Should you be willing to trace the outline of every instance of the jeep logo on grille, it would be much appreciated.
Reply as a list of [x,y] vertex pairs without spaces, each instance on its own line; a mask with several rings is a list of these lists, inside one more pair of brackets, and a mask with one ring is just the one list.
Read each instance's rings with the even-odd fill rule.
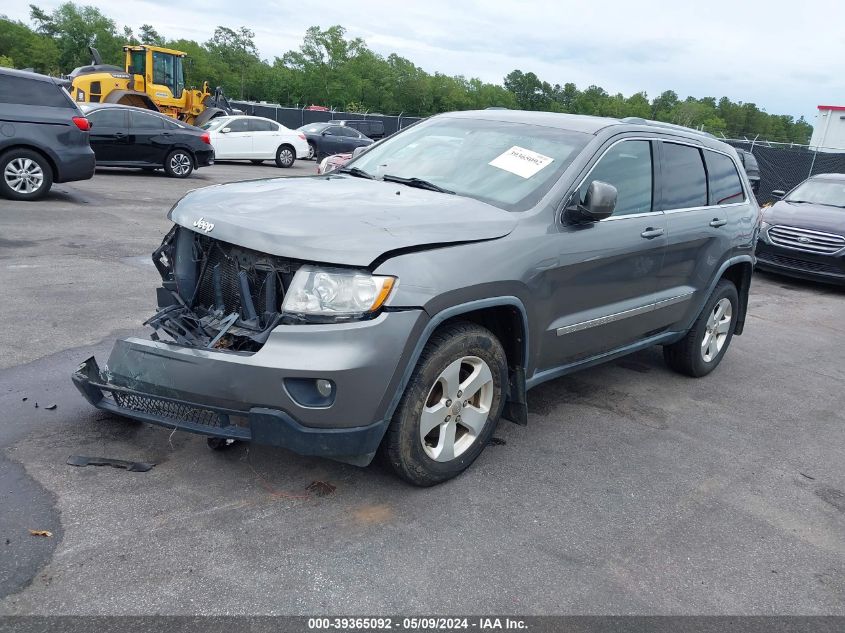
[[207,221],[202,217],[193,223],[193,226],[207,233],[213,230],[214,224]]

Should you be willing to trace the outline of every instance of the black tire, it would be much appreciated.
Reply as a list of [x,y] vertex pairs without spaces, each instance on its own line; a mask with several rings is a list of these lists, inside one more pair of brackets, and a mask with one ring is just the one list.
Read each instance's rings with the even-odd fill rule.
[[316,145],[313,141],[308,141],[309,150],[309,154],[307,157],[308,160],[313,160],[318,161],[318,154]]
[[[11,149],[0,156],[0,194],[9,199],[24,201],[36,200],[44,196],[51,188],[53,181],[53,173],[49,162],[40,154],[34,151],[25,149]],[[16,178],[18,174],[22,175],[23,179]],[[11,172],[7,178],[7,168]]]
[[186,178],[191,175],[194,169],[194,161],[193,157],[189,151],[180,149],[176,149],[169,153],[165,160],[164,169],[167,176],[174,178]]
[[[461,322],[440,328],[429,340],[419,360],[390,424],[380,449],[383,459],[401,479],[418,486],[431,486],[455,477],[471,465],[489,442],[496,427],[503,408],[508,379],[506,355],[500,342],[489,330],[470,322]],[[447,461],[437,461],[426,453],[420,433],[421,416],[425,405],[435,399],[447,397],[442,393],[436,394],[441,374],[453,363],[468,358],[480,359],[489,368],[492,379],[492,400],[489,405],[489,413],[475,439],[457,456]],[[460,381],[465,380],[464,365],[460,364]],[[453,413],[453,408],[446,408],[444,413]],[[441,426],[431,431],[439,434]],[[465,432],[467,427],[455,427]]]
[[264,163],[264,160],[254,159],[250,160],[250,162],[254,165],[260,165]]
[[285,144],[280,146],[277,150],[275,161],[277,167],[282,168],[288,168],[292,167],[296,160],[296,149],[289,145]]
[[[663,347],[664,358],[668,366],[676,372],[693,377],[701,377],[707,375],[718,366],[729,346],[736,326],[736,320],[739,310],[739,301],[737,289],[731,281],[722,278],[718,283],[699,316],[682,340]],[[711,318],[717,305],[724,299],[730,302],[731,312],[726,334],[720,349],[709,360],[705,360],[704,345],[705,337],[712,326]]]

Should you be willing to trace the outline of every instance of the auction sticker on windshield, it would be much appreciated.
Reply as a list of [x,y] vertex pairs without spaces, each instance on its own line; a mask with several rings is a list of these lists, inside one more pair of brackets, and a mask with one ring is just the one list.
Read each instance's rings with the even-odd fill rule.
[[553,161],[555,159],[518,146],[513,146],[491,161],[489,165],[496,167],[527,179],[533,176]]

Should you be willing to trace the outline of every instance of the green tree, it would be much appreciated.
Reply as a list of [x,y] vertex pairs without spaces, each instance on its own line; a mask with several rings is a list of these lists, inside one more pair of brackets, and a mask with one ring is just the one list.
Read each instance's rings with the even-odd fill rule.
[[87,64],[90,60],[89,45],[98,49],[105,63],[122,65],[122,38],[118,36],[115,22],[101,13],[97,8],[90,6],[78,6],[71,2],[66,2],[58,7],[51,13],[47,13],[35,5],[30,5],[32,19],[36,24],[36,32],[54,40],[58,49],[58,64],[63,71],[67,72],[77,66]]

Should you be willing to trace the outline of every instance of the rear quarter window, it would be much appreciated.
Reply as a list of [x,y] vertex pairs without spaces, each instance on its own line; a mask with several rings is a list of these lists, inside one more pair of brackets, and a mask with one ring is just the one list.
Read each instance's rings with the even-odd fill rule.
[[5,75],[0,75],[0,103],[18,104],[23,105],[56,107],[73,109],[76,107],[60,86],[48,81]]
[[740,177],[733,160],[728,156],[707,150],[704,150],[709,179],[710,199],[710,205],[728,204],[742,202],[745,198],[744,192]]

